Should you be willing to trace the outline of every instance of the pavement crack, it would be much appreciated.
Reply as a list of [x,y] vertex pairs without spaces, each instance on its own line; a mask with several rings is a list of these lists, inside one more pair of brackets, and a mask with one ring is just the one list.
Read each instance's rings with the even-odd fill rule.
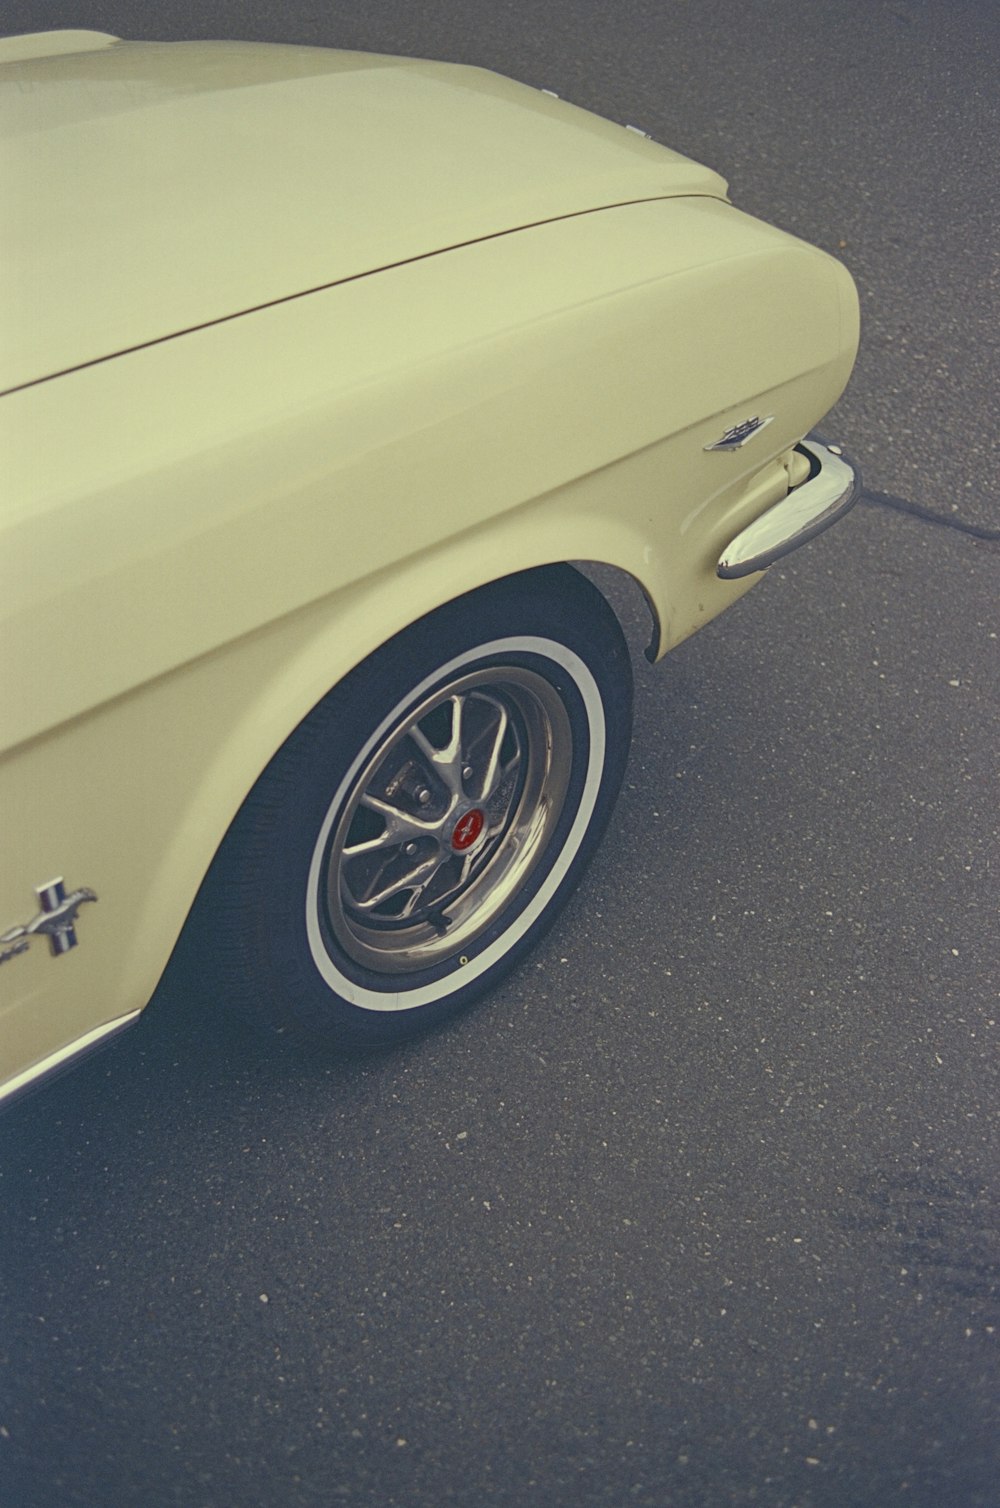
[[980,540],[993,542],[1000,541],[1000,529],[992,529],[967,522],[959,518],[946,516],[930,508],[894,495],[863,488],[862,498],[871,503],[897,511]]

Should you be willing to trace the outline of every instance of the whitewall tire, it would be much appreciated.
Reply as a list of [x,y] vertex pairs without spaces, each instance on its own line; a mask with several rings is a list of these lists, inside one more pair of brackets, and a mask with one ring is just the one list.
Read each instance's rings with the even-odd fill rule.
[[631,729],[631,677],[628,652],[614,615],[596,589],[568,566],[522,573],[446,605],[386,644],[331,692],[290,737],[245,803],[216,864],[207,892],[227,974],[227,992],[276,1024],[356,1046],[386,1043],[420,1032],[488,991],[533,945],[571,894],[607,823],[623,775]]

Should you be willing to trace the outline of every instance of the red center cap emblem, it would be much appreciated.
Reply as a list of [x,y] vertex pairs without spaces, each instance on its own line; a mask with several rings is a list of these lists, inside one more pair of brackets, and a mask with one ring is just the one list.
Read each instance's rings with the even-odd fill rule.
[[456,825],[452,833],[451,844],[454,850],[461,852],[468,850],[477,840],[482,832],[485,824],[485,815],[481,809],[475,808],[466,812]]

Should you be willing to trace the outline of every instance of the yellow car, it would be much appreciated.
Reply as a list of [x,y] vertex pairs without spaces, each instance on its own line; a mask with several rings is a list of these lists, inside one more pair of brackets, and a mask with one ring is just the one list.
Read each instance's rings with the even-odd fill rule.
[[0,698],[0,1094],[10,1096],[134,1019],[152,995],[195,903],[206,923],[205,963],[249,1012],[341,1043],[384,1043],[427,1026],[482,994],[524,955],[569,896],[608,819],[627,757],[632,703],[628,654],[613,611],[571,562],[601,562],[633,577],[649,602],[654,660],[736,600],[768,565],[844,513],[858,486],[849,462],[807,436],[847,383],[859,337],[855,288],[838,261],[732,207],[721,178],[631,129],[480,69],[315,48],[234,43],[149,44],[78,30],[0,41],[2,256]]

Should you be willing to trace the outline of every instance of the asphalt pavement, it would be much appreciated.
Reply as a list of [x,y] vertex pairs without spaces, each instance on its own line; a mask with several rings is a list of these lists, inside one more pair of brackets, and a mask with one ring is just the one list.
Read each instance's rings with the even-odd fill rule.
[[848,521],[781,564],[746,599],[655,668],[644,664],[641,608],[627,595],[616,601],[636,643],[637,721],[627,784],[603,848],[563,921],[506,987],[445,1031],[396,1052],[342,1061],[269,1044],[234,1025],[203,988],[194,952],[128,1036],[0,1121],[0,1501],[4,1508],[418,1508],[774,1505],[778,1508],[992,1508],[1000,1502],[1000,1140],[997,1041],[1000,487],[998,481],[1000,10],[987,0],[851,0],[527,6],[523,0],[189,5],[8,0],[6,30],[88,25],[130,36],[230,36],[311,42],[479,62],[642,128],[726,173],[737,203],[843,256],[860,283],[865,325],[856,377],[825,430],[859,457],[870,492]]

